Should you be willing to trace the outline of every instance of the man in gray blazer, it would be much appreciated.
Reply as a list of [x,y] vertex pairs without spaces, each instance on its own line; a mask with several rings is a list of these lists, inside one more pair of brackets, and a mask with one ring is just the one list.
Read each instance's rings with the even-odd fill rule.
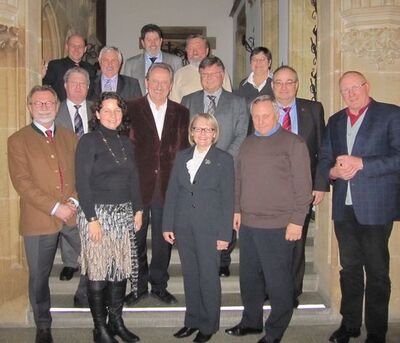
[[126,61],[124,67],[124,74],[138,79],[142,94],[147,94],[144,81],[148,69],[154,62],[161,62],[169,64],[174,71],[182,67],[182,60],[178,57],[161,51],[162,39],[162,31],[156,24],[148,24],[142,27],[140,40],[144,51],[143,53],[133,56]]
[[[75,67],[68,70],[64,76],[64,84],[67,96],[66,100],[62,101],[58,112],[55,121],[56,126],[62,126],[75,132],[78,138],[89,131],[89,122],[93,116],[90,107],[92,103],[85,100],[89,89],[89,75],[87,71],[80,67]],[[60,280],[66,281],[71,279],[74,273],[78,271],[79,267],[78,261],[78,257],[80,253],[80,249],[75,249],[80,246],[79,230],[75,227],[71,227],[62,231],[60,237],[60,243],[61,255],[64,267],[60,275]],[[86,290],[86,278],[82,275],[79,285],[74,297],[74,305],[77,307],[83,307],[88,305]],[[69,242],[76,242],[73,247]]]
[[[225,73],[225,69],[221,60],[215,56],[210,56],[202,60],[199,67],[201,82],[203,89],[183,97],[182,104],[189,109],[191,117],[199,113],[205,112],[213,114],[218,122],[220,130],[220,135],[216,146],[221,149],[231,154],[234,158],[237,156],[240,146],[246,137],[247,133],[249,117],[248,116],[245,99],[237,96],[229,92],[222,88]],[[227,250],[224,250],[221,255],[220,275],[228,277],[230,274],[229,267],[231,260],[230,255],[234,247],[236,238],[233,233],[232,241]]]
[[112,91],[117,93],[126,100],[141,97],[142,94],[138,80],[132,77],[119,74],[122,63],[122,54],[118,48],[106,46],[101,49],[98,58],[101,70],[101,74],[96,77],[93,84],[92,91],[88,98],[93,101],[94,101],[100,98],[102,92],[108,91]]

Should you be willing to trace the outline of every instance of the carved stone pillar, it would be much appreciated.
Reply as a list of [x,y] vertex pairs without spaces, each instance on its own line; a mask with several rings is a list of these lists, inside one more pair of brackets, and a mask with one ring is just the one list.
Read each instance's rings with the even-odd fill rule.
[[22,322],[26,322],[28,305],[27,296],[27,269],[25,261],[23,243],[18,231],[19,208],[17,195],[12,186],[8,175],[7,154],[7,139],[10,135],[28,122],[26,107],[26,93],[35,84],[40,82],[39,70],[41,55],[41,0],[0,0],[0,137],[0,206],[1,210],[0,225],[0,322],[4,324]]
[[279,55],[279,5],[278,0],[261,0],[262,15],[261,19],[263,24],[261,30],[262,34],[261,41],[261,45],[266,47],[271,50],[272,54],[272,71],[278,67]]

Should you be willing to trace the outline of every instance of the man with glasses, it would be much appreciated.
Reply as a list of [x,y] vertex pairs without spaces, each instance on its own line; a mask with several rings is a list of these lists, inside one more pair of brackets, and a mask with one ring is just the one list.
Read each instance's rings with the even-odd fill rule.
[[51,60],[48,64],[45,74],[42,81],[43,85],[50,85],[55,90],[60,101],[66,100],[66,92],[64,86],[64,80],[63,78],[67,70],[74,67],[80,67],[84,69],[89,73],[90,81],[92,82],[96,74],[96,69],[89,63],[82,60],[83,57],[87,49],[86,43],[83,37],[77,34],[74,34],[67,38],[65,45],[65,51],[67,52],[67,56],[61,59]]
[[393,223],[400,216],[400,108],[395,105],[377,102],[369,96],[371,86],[362,73],[355,71],[348,71],[343,74],[339,81],[339,89],[346,107],[330,117],[319,155],[318,173],[333,185],[332,211],[335,233],[338,242],[341,266],[340,281],[342,295],[340,312],[342,316],[341,326],[329,338],[330,342],[347,343],[350,338],[359,336],[362,323],[364,293],[365,295],[365,322],[367,334],[366,343],[384,343],[388,325],[388,308],[390,293],[389,265],[390,261],[388,245]]
[[[221,149],[229,153],[235,158],[237,155],[240,147],[247,135],[249,118],[245,99],[229,92],[222,87],[225,74],[225,68],[222,61],[217,56],[210,56],[202,60],[199,66],[200,77],[202,88],[203,89],[183,97],[182,104],[188,108],[191,116],[204,112],[209,113],[214,115],[220,127],[220,134],[216,146]],[[234,248],[236,236],[232,230],[232,240],[227,250],[222,251],[221,255],[220,276],[230,277],[230,272],[229,268],[231,260],[230,255]]]
[[[154,63],[149,68],[145,82],[148,92],[146,96],[128,102],[127,116],[130,121],[129,136],[135,147],[135,155],[138,168],[140,184],[144,209],[142,228],[136,232],[139,265],[138,286],[137,294],[131,292],[126,298],[126,303],[131,306],[148,295],[148,283],[151,283],[151,295],[167,304],[172,304],[177,302],[176,298],[166,289],[169,277],[168,270],[171,251],[171,245],[164,240],[162,232],[162,220],[165,195],[173,163],[177,152],[189,146],[188,138],[189,112],[185,107],[168,99],[173,81],[173,68],[167,63]],[[147,232],[150,219],[152,232],[151,237],[152,253],[151,264],[147,260]]]
[[318,160],[318,152],[322,139],[325,127],[324,114],[324,110],[322,104],[317,101],[312,101],[296,97],[299,84],[297,72],[292,67],[286,66],[281,66],[274,71],[272,85],[274,96],[279,107],[279,122],[283,128],[302,137],[306,144],[309,152],[310,160],[311,174],[313,182],[313,202],[306,217],[303,227],[302,236],[300,240],[296,241],[293,256],[293,274],[295,282],[294,303],[294,307],[297,307],[299,303],[298,298],[302,293],[304,273],[305,273],[305,247],[310,220],[312,212],[312,206],[318,205],[323,199],[325,192],[329,191],[329,182],[316,173],[316,168]]
[[58,107],[58,100],[55,92],[50,86],[34,86],[28,95],[27,100],[27,106],[32,118],[32,123],[10,136],[8,140],[8,160],[10,177],[15,188],[20,197],[20,233],[23,237],[29,272],[29,297],[37,330],[35,343],[52,343],[51,326],[49,277],[53,264],[60,232],[68,226],[75,226],[76,201],[74,164],[77,139],[76,135],[69,130],[55,125],[54,121]]

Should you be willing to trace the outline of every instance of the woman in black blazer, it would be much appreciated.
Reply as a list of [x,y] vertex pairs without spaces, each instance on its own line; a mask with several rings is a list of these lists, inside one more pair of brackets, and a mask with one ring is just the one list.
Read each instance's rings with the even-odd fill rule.
[[234,203],[234,168],[233,159],[231,155],[215,147],[215,143],[219,134],[219,128],[216,119],[207,112],[193,116],[189,126],[189,140],[193,147],[178,153],[172,170],[167,191],[163,217],[163,231],[164,239],[172,245],[176,242],[181,261],[184,281],[186,308],[184,327],[173,335],[178,338],[187,337],[199,330],[193,342],[207,342],[219,328],[221,296],[221,288],[219,276],[220,252],[228,247],[232,234]]

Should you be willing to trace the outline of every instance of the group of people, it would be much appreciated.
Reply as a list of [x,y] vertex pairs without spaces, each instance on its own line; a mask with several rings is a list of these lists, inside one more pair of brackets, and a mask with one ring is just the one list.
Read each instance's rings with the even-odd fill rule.
[[[21,201],[20,231],[23,236],[29,271],[29,296],[37,329],[36,343],[52,343],[49,278],[58,243],[61,249],[64,266],[59,279],[70,280],[78,269],[78,255],[81,269],[79,285],[74,297],[75,306],[90,306],[94,324],[93,337],[95,342],[116,342],[116,334],[125,342],[137,342],[140,338],[125,327],[122,317],[123,304],[133,305],[150,295],[168,305],[178,301],[168,290],[168,270],[172,245],[177,245],[182,267],[186,308],[184,326],[173,335],[177,338],[188,337],[197,332],[193,342],[207,342],[219,329],[221,297],[220,277],[230,277],[230,255],[240,235],[240,289],[244,309],[240,323],[224,331],[230,336],[241,336],[265,333],[258,343],[279,343],[299,302],[305,269],[305,243],[313,206],[320,204],[326,192],[333,186],[333,217],[342,268],[340,274],[342,324],[329,338],[330,342],[344,343],[360,335],[364,294],[365,298],[365,320],[368,343],[385,342],[390,292],[388,241],[394,219],[399,218],[400,152],[400,110],[398,106],[376,102],[370,96],[370,85],[364,75],[356,71],[344,72],[339,82],[339,90],[347,107],[331,117],[325,127],[323,106],[320,102],[297,98],[299,83],[297,72],[291,66],[281,66],[271,73],[272,54],[266,47],[257,47],[250,54],[251,74],[233,91],[222,61],[211,54],[207,39],[199,35],[189,36],[186,42],[187,66],[179,58],[161,51],[162,33],[157,25],[147,24],[141,30],[143,53],[125,60],[124,75],[120,75],[123,59],[118,47],[104,47],[99,54],[100,74],[82,60],[87,47],[82,36],[72,35],[66,42],[67,57],[49,62],[42,85],[33,87],[26,99],[33,122],[9,137],[8,148],[10,177]],[[147,234],[149,223],[151,227],[152,259],[147,261]],[[269,299],[272,311],[263,325],[263,303]],[[127,280],[132,287],[126,296]]]

